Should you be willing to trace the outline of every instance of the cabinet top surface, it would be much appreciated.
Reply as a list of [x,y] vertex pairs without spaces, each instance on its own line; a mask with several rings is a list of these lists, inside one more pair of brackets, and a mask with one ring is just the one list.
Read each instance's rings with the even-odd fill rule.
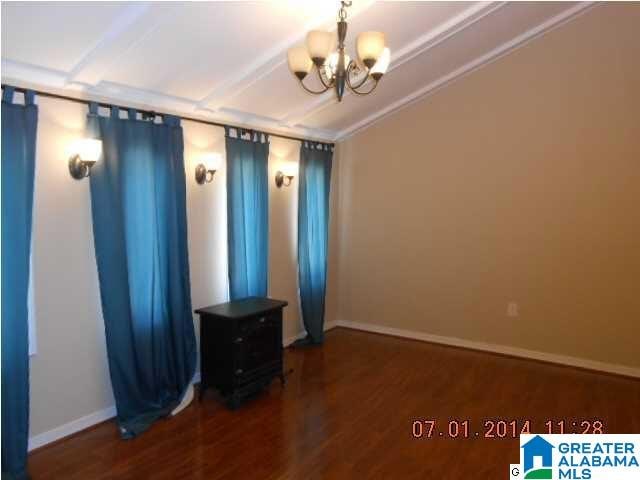
[[257,297],[249,297],[242,299],[228,302],[216,305],[200,308],[194,311],[198,314],[214,316],[224,318],[233,318],[237,319],[256,315],[268,312],[282,308],[288,305],[288,302],[269,298]]

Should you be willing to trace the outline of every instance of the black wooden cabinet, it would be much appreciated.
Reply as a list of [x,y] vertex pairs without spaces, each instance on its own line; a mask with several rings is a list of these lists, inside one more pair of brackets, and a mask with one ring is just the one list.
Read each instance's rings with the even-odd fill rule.
[[269,384],[275,377],[279,377],[284,385],[282,334],[282,311],[288,302],[268,298],[251,297],[195,310],[200,316],[200,349],[201,369],[200,400],[208,387],[216,387],[226,399],[230,408],[236,408],[247,397],[259,391]]

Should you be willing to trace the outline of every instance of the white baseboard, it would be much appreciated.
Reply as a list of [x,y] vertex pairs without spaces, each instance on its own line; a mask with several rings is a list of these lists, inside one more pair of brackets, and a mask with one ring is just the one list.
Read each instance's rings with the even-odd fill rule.
[[[372,324],[344,321],[340,320],[335,322],[327,322],[324,328],[325,332],[339,326],[340,327],[428,342],[488,352],[541,361],[631,377],[640,378],[640,368],[619,365],[525,349],[430,334]],[[68,436],[114,417],[116,413],[115,406],[111,406],[37,435],[30,437],[28,447],[30,451]],[[282,343],[285,347],[304,337],[306,333],[302,332],[297,335],[284,339]],[[200,382],[200,372],[196,372],[192,382],[195,384]]]
[[336,326],[416,340],[469,349],[506,355],[591,370],[621,375],[629,377],[640,378],[640,368],[608,363],[561,355],[501,345],[480,342],[451,337],[442,336],[372,324],[344,321],[340,320],[336,322]]
[[29,438],[28,447],[29,451],[33,450],[87,428],[116,416],[116,410],[115,405],[98,411],[65,424],[53,429],[31,437]]
[[[53,429],[31,437],[29,438],[28,449],[30,451],[66,437],[116,416],[116,410],[115,405],[96,412],[95,412],[62,425]],[[287,347],[299,339],[303,338],[307,333],[303,331],[297,335],[283,340],[283,346]],[[337,326],[337,322],[327,322],[323,329],[327,331]],[[200,371],[196,372],[192,381],[193,384],[200,383],[201,376]]]
[[[306,332],[303,331],[294,336],[288,337],[283,339],[283,347],[287,347],[294,343],[294,342],[303,338],[306,336]],[[326,322],[324,325],[324,332],[328,331],[338,326],[338,322]]]
[[[95,412],[62,425],[53,429],[34,436],[30,437],[28,443],[28,451],[30,451],[66,437],[112,418],[116,416],[116,409],[115,405],[96,412]],[[196,384],[200,382],[201,375],[199,371],[194,374],[191,384]]]

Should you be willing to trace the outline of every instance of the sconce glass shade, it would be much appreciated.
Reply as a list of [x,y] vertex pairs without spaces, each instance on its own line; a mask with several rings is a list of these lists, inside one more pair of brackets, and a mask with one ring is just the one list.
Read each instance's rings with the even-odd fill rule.
[[287,54],[289,70],[302,80],[309,72],[311,70],[313,63],[305,47],[303,46],[298,46],[290,49]]
[[306,39],[306,44],[308,55],[317,66],[320,67],[328,56],[332,49],[336,38],[334,33],[322,31],[314,30],[308,33]]
[[291,185],[293,178],[297,175],[298,171],[298,162],[288,161],[286,162],[282,162],[280,169],[276,172],[275,181],[276,186],[279,188],[283,186],[287,187]]
[[84,138],[86,139],[79,140],[76,145],[76,151],[75,153],[79,156],[81,161],[85,162],[89,162],[93,163],[99,160],[102,154],[102,141],[98,139],[94,139]]
[[382,53],[373,67],[371,68],[370,73],[375,80],[379,80],[386,72],[388,68],[390,61],[390,49],[385,47]]
[[[325,76],[330,79],[335,75],[337,70],[339,58],[339,52],[332,52],[329,56],[325,62],[324,67]],[[344,66],[347,67],[350,61],[350,57],[346,54],[345,55]]]
[[80,180],[89,176],[93,165],[101,158],[102,152],[102,141],[98,139],[92,139],[86,138],[77,141],[73,146],[73,153],[68,161],[69,171],[73,179]]
[[207,153],[202,156],[202,162],[205,166],[207,170],[213,170],[215,171],[219,169],[221,164],[221,155],[218,153]]
[[286,161],[288,162],[283,162],[280,169],[285,176],[296,176],[298,172],[298,163],[293,161]]
[[367,68],[372,68],[382,53],[385,46],[385,36],[383,32],[368,31],[367,32],[363,32],[358,35],[356,43],[358,57]]

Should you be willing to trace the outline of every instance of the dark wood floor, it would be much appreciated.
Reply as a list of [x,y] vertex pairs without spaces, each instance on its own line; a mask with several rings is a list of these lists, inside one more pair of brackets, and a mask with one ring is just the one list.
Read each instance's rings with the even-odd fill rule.
[[[640,381],[505,357],[337,328],[329,333],[323,348],[286,351],[286,365],[294,369],[284,390],[276,380],[267,392],[237,411],[228,411],[212,393],[173,419],[161,421],[141,437],[128,441],[120,440],[115,424],[108,422],[30,454],[30,471],[34,479],[187,479],[459,479],[464,478],[507,479],[508,464],[519,462],[518,439],[483,438],[485,419],[531,419],[533,430],[544,432],[547,419],[575,422],[601,420],[607,433],[640,433]],[[449,419],[470,420],[471,439],[452,439],[438,433],[447,431]],[[411,429],[414,419],[436,419],[435,438],[414,440]]]

